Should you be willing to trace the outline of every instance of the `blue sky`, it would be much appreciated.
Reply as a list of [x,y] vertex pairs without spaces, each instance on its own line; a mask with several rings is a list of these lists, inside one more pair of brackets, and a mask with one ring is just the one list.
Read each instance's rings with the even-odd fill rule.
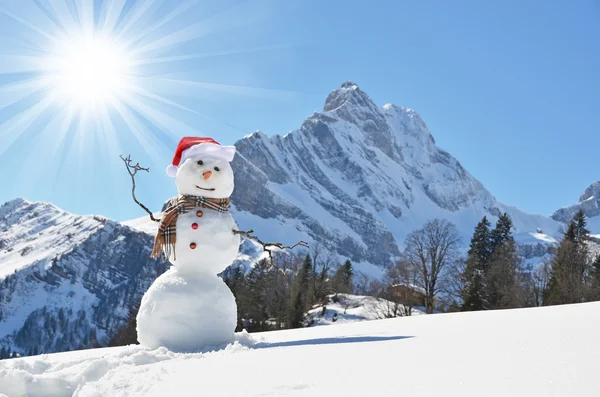
[[[0,0],[0,181],[0,203],[18,197],[52,202],[72,212],[101,214],[120,220],[145,215],[130,199],[128,177],[117,155],[129,153],[152,171],[138,178],[138,197],[154,209],[175,193],[174,182],[163,173],[179,137],[193,133],[212,136],[227,145],[258,128],[268,134],[282,134],[299,127],[306,116],[321,109],[328,93],[346,80],[353,80],[380,105],[389,102],[415,109],[424,118],[439,145],[451,153],[501,201],[527,211],[548,214],[562,206],[573,204],[588,185],[600,179],[596,157],[600,144],[600,77],[600,2],[588,0],[574,2],[524,1],[330,1],[225,0],[152,2],[123,0],[123,8],[98,1],[81,3],[67,0],[64,8],[51,9],[45,0],[17,2]],[[106,25],[115,26],[113,38],[121,31],[120,42],[131,40],[132,44],[121,52],[138,62],[127,71],[135,76],[134,89],[107,92],[101,83],[92,88],[106,96],[106,113],[86,107],[88,98],[79,82],[90,83],[78,70],[53,65],[62,55],[62,42],[71,42]],[[73,58],[76,64],[88,65],[88,59]],[[38,88],[39,77],[53,76]],[[117,96],[121,107],[112,105]]]

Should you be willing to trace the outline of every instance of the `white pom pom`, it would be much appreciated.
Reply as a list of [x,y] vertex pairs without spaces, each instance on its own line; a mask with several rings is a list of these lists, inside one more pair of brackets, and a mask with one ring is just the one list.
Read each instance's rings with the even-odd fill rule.
[[166,168],[166,172],[169,177],[175,177],[177,172],[178,168],[177,166],[171,164]]

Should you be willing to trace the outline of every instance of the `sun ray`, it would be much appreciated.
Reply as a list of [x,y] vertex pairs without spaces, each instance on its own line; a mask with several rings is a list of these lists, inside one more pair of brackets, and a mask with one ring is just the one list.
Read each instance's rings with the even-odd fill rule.
[[128,47],[137,42],[142,38],[153,32],[166,24],[178,16],[182,14],[188,10],[195,5],[199,3],[200,0],[192,0],[180,5],[166,15],[160,20],[156,22],[151,24],[145,29],[139,33],[124,42],[124,46]]
[[114,32],[117,40],[122,40],[124,34],[144,16],[152,7],[156,7],[160,5],[164,0],[142,0],[135,4],[132,10],[130,10],[129,15],[125,24],[123,27]]
[[[157,126],[166,128],[166,131],[177,131],[182,135],[194,135],[199,133],[198,130],[183,123],[154,107],[146,104],[140,99],[134,98],[128,98],[128,101],[137,107],[139,111],[143,113],[145,117],[155,122]],[[206,114],[182,105],[174,101],[172,101],[162,96],[137,87],[131,91],[136,93],[140,96],[144,97],[151,101],[155,101],[193,114],[231,128],[247,135],[248,130],[237,127],[229,123],[215,118]]]
[[[150,106],[144,103],[140,100],[134,97],[129,97],[128,101],[133,106],[147,119],[160,128],[164,129],[165,133],[169,134],[175,140],[179,139],[179,136],[184,135],[198,135],[200,131],[172,117],[161,111],[156,107]],[[193,110],[183,107],[184,109],[195,113]],[[177,131],[179,135],[175,135],[172,131]],[[181,104],[175,107],[182,108]]]
[[94,9],[93,11],[94,2],[87,0],[79,0],[75,3],[77,8],[79,17],[79,21],[82,31],[83,35],[86,37],[92,37],[94,33]]
[[246,1],[242,3],[235,5],[191,25],[183,27],[172,33],[143,45],[134,50],[133,53],[137,56],[144,53],[163,50],[169,47],[174,46],[209,35],[242,27],[256,23],[265,17],[258,7],[253,7],[254,2]]
[[[3,13],[11,18],[16,21],[29,28],[33,31],[38,33],[47,39],[51,42],[56,42],[56,38],[50,34],[46,31],[38,27],[32,23],[18,16],[12,12],[5,8],[6,6],[0,6],[0,13]],[[34,7],[46,20],[51,21],[44,13],[36,7]],[[16,4],[11,2],[11,5]]]
[[33,72],[37,72],[45,70],[43,63],[43,58],[38,56],[20,55],[0,55],[0,75],[5,74],[9,74]]
[[75,33],[78,29],[77,22],[68,6],[64,0],[46,0],[54,16],[60,23],[61,27],[67,35],[71,35]]
[[[35,164],[40,162],[39,154],[44,152],[54,145],[56,139],[55,132],[65,125],[65,121],[68,113],[68,109],[64,109],[53,114],[45,127],[36,132],[35,140],[28,140],[27,150],[20,153],[24,164]],[[53,175],[48,175],[48,167],[44,166],[36,173],[32,175],[24,168],[19,168],[18,178],[29,181],[29,186],[37,186],[41,185],[40,181],[53,177]]]
[[110,36],[113,32],[121,15],[125,5],[125,0],[115,0],[108,3],[108,6],[104,9],[104,13],[103,24],[100,28],[100,35],[104,37]]
[[[124,152],[121,147],[118,135],[108,109],[106,105],[102,105],[99,113],[99,117],[97,121],[98,127],[96,129],[104,132],[100,135],[100,139],[104,145],[105,151],[110,159],[107,165],[110,170],[111,175],[117,175],[120,170],[121,165],[120,160],[117,159],[117,154],[120,154]],[[115,178],[109,178],[109,182],[111,186],[109,190],[112,194],[114,203],[119,207],[123,206],[118,192],[117,185]]]
[[[298,93],[294,91],[277,89],[273,89],[235,85],[212,83],[153,76],[154,77],[140,77],[141,80],[146,80],[147,84],[152,86],[154,90],[158,92],[169,93],[177,92],[184,87],[192,87],[238,95],[248,96],[257,98],[270,99],[284,101],[289,101],[296,97]],[[186,91],[188,95],[197,95],[193,89]]]
[[55,98],[52,96],[48,96],[43,99],[31,107],[0,124],[0,140],[3,144],[0,147],[0,156],[17,140],[19,136],[33,124],[40,116],[44,112],[54,103]]
[[195,54],[184,55],[165,57],[146,58],[134,61],[131,65],[137,66],[182,61],[195,59],[212,58],[222,56],[245,54],[289,48],[292,46],[286,44],[274,45],[257,47],[253,48],[234,50],[226,50],[211,52]]
[[43,90],[43,78],[32,78],[9,84],[0,86],[0,110],[1,110],[22,100],[30,96]]
[[151,139],[155,137],[154,136],[131,111],[128,107],[117,101],[114,106],[117,111],[125,123],[129,126],[130,130],[142,147],[145,152],[149,155],[153,162],[159,164],[163,157],[159,152],[158,148],[166,149],[161,142],[155,139]]

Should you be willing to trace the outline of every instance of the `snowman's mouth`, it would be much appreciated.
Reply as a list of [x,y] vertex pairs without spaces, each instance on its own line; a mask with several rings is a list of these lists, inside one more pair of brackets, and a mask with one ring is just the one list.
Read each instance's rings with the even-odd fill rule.
[[212,188],[203,188],[199,186],[195,185],[198,189],[209,191],[213,191],[216,189]]

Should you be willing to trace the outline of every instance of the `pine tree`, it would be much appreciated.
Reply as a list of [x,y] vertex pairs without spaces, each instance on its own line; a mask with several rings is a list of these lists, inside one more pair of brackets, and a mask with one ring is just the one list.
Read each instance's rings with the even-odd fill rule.
[[267,260],[261,260],[253,267],[246,277],[246,283],[245,298],[239,302],[240,310],[243,314],[243,317],[249,320],[248,329],[249,332],[270,330],[267,321],[269,317],[267,301],[268,281],[270,266]]
[[312,258],[307,254],[295,278],[294,283],[293,298],[291,306],[291,313],[289,317],[290,321],[290,328],[299,328],[303,326],[304,313],[308,305],[307,299],[310,277],[312,266]]
[[588,262],[589,254],[587,243],[590,237],[586,225],[585,214],[580,209],[570,222],[566,231],[563,239],[551,261],[552,268],[547,290],[544,293],[544,305],[552,305],[570,303],[577,303],[583,301],[585,294],[585,275],[590,271]]
[[344,264],[339,267],[334,274],[332,278],[332,286],[336,293],[351,293],[353,289],[353,282],[352,280],[354,273],[353,267],[350,260],[346,260]]
[[471,240],[467,258],[465,270],[463,276],[465,286],[462,292],[463,303],[462,310],[464,311],[483,310],[488,308],[487,288],[485,276],[491,251],[491,241],[490,224],[485,215],[482,220],[476,226]]
[[584,213],[582,209],[580,209],[573,218],[572,222],[574,223],[575,231],[575,235],[574,242],[581,244],[588,241],[590,238],[590,231],[586,228],[587,224],[586,218]]
[[[130,310],[125,325],[121,327],[109,341],[109,346],[124,346],[132,344],[139,344],[137,337],[137,316],[139,309],[140,304],[138,303]],[[91,337],[91,333],[89,336]]]
[[590,274],[591,281],[590,286],[591,293],[590,294],[590,300],[596,301],[600,299],[600,253],[595,258],[594,262],[592,264]]
[[520,306],[519,286],[518,273],[519,259],[516,250],[516,244],[512,235],[512,221],[508,214],[504,213],[497,222],[496,226],[491,233],[491,252],[486,274],[487,294],[490,309],[508,308]]
[[488,309],[489,305],[487,294],[487,288],[483,271],[479,269],[475,269],[470,275],[468,282],[466,284],[465,291],[463,294],[463,304],[461,310],[464,311],[472,311]]
[[493,253],[494,249],[508,241],[514,241],[514,238],[512,236],[512,232],[513,224],[511,219],[507,213],[504,213],[498,220],[495,228],[491,231],[490,236],[490,244],[491,253]]
[[470,243],[470,248],[468,252],[467,266],[471,265],[474,268],[480,268],[484,270],[492,250],[492,245],[490,227],[490,223],[485,215],[476,227]]

